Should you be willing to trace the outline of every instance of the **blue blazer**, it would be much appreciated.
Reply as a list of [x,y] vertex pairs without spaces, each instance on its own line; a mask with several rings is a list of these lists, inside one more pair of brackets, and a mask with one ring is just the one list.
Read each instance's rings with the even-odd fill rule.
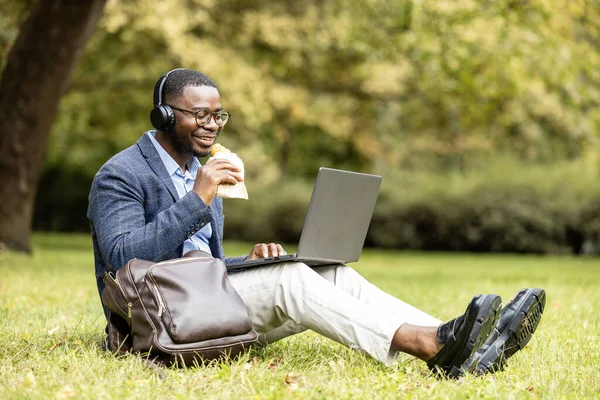
[[100,295],[104,287],[102,276],[106,270],[116,271],[133,258],[143,259],[157,262],[182,256],[183,242],[207,224],[211,224],[213,234],[209,241],[209,246],[214,257],[223,259],[227,262],[240,260],[246,257],[226,259],[222,247],[224,217],[222,207],[222,198],[216,197],[208,208],[193,190],[180,198],[163,162],[150,139],[144,134],[136,144],[117,154],[104,164],[94,178],[89,196],[88,219],[90,220],[94,252],[96,279]]

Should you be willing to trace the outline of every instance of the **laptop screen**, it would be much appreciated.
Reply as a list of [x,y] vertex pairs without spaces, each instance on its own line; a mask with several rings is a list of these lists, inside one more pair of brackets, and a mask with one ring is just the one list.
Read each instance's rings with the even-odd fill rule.
[[298,248],[298,257],[337,260],[344,262],[353,262],[358,260],[360,256],[374,209],[382,180],[380,176],[326,168],[320,168],[313,191]]

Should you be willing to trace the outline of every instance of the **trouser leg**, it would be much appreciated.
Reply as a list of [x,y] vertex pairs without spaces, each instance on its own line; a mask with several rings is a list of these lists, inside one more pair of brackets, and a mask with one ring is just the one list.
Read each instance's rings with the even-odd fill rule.
[[[366,352],[381,362],[388,363],[392,360],[394,355],[389,352],[392,337],[397,329],[406,322],[415,323],[416,320],[427,320],[426,314],[384,293],[366,281],[350,268],[343,266],[318,269],[322,276],[314,270],[301,263],[286,263],[277,265],[252,269],[230,275],[229,280],[246,304],[255,329],[259,332],[261,342],[266,343],[300,332],[307,328],[354,349]],[[429,317],[430,324],[440,324],[435,318]],[[402,308],[400,312],[390,311],[397,306]]]
[[438,326],[443,322],[438,319],[395,297],[383,291],[368,281],[352,268],[345,265],[337,265],[313,268],[316,272],[342,290],[356,298],[391,315],[395,315],[410,324],[425,326]]

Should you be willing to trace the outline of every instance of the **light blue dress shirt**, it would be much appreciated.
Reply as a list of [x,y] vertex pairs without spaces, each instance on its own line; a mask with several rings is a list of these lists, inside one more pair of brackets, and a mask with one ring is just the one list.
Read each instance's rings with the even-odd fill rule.
[[[180,198],[193,189],[194,184],[197,172],[201,165],[195,156],[190,163],[188,163],[186,172],[184,174],[176,162],[158,142],[155,138],[156,131],[148,131],[147,133],[157,151],[169,174]],[[184,242],[183,251],[182,255],[192,250],[201,250],[211,254],[209,246],[209,240],[212,235],[212,229],[211,224],[208,224],[198,231],[189,239]]]

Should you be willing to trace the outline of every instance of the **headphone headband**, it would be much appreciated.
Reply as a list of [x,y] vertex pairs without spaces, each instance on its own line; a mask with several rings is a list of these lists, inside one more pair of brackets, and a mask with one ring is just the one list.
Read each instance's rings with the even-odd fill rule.
[[185,68],[176,68],[163,75],[157,82],[154,89],[154,106],[150,114],[150,119],[154,128],[161,131],[169,131],[175,127],[175,116],[173,110],[167,105],[163,105],[163,89],[169,75],[173,72],[178,70],[182,70]]
[[177,68],[172,70],[171,70],[164,74],[158,81],[155,86],[154,93],[154,106],[156,107],[162,105],[163,99],[163,88],[166,82],[169,75],[170,74],[175,71],[186,69],[184,68]]

